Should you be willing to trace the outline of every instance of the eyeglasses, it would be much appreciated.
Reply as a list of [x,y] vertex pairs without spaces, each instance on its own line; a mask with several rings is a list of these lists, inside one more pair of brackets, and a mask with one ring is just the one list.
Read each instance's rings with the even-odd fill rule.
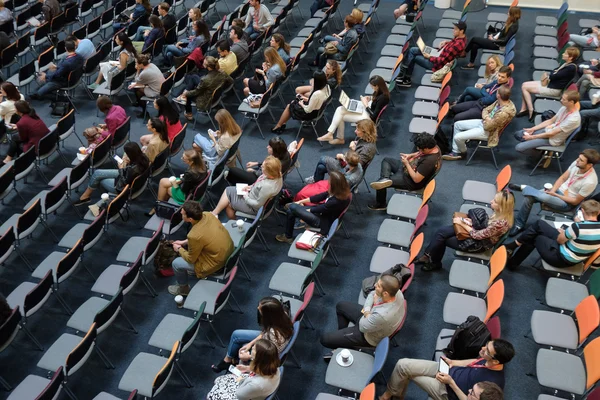
[[474,399],[475,400],[479,400],[480,398],[480,396],[479,395],[475,393],[475,392],[471,387],[468,392],[468,396]]
[[486,344],[486,346],[484,350],[484,355],[494,360],[496,360],[495,356],[490,353],[488,348]]

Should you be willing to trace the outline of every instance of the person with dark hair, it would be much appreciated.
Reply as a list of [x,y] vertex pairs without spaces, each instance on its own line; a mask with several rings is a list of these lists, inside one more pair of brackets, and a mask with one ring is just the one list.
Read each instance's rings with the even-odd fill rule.
[[[165,79],[165,78],[159,68],[154,64],[150,62],[150,56],[143,54],[141,54],[136,57],[136,69],[137,71],[135,81],[129,86],[129,90],[134,89],[138,102],[138,106],[145,110],[146,103],[140,99],[145,96],[154,98],[158,96],[160,93],[161,86]],[[143,117],[143,112],[138,116]]]
[[43,18],[43,21],[48,22],[52,22],[53,18],[59,15],[62,11],[61,6],[58,0],[38,0],[38,2],[42,4],[41,14]]
[[[333,59],[337,61],[342,61],[346,59],[351,49],[356,43],[358,39],[358,34],[355,28],[357,22],[351,15],[347,15],[344,20],[344,33],[341,37],[337,35],[331,38],[335,40],[328,41],[322,46],[318,48],[315,60],[310,65],[321,69],[325,66],[327,59]],[[328,45],[336,47],[333,53],[326,51]]]
[[[371,291],[367,297],[363,306],[354,302],[344,301],[336,303],[336,310],[338,330],[331,332],[325,332],[321,337],[320,341],[323,346],[330,349],[345,348],[376,347],[382,339],[391,335],[395,332],[405,315],[404,299],[399,280],[393,275],[381,275],[375,285],[375,290]],[[330,354],[324,358],[329,359]],[[351,321],[353,326],[348,326]]]
[[39,72],[38,79],[41,85],[43,84],[38,90],[29,96],[33,99],[39,100],[43,97],[56,91],[60,88],[67,86],[69,74],[74,71],[83,67],[84,60],[82,57],[75,53],[76,48],[74,42],[70,41],[65,41],[66,57],[58,63],[58,65],[51,64],[49,68],[49,72]]
[[[154,108],[158,111],[158,116],[161,121],[165,123],[167,130],[168,142],[171,143],[174,137],[183,129],[177,109],[173,106],[168,98],[164,96],[161,96],[153,101]],[[153,135],[145,135],[140,138],[141,146],[147,146]]]
[[283,60],[286,65],[290,62],[291,59],[290,54],[291,48],[290,44],[286,42],[284,37],[281,33],[276,33],[271,36],[270,42],[270,46],[274,48],[278,53]]
[[[159,3],[157,8],[158,12],[158,17],[160,20],[165,33],[177,24],[177,21],[174,15],[169,13],[170,7],[169,3],[165,2]],[[136,33],[134,40],[138,42],[143,41],[153,28],[153,26],[139,26]]]
[[121,48],[117,61],[113,61],[101,62],[99,65],[99,72],[96,81],[88,86],[88,89],[95,90],[105,79],[109,84],[113,76],[126,68],[128,64],[135,62],[135,58],[137,57],[137,51],[134,47],[130,39],[125,32],[120,32],[114,37],[115,44]]
[[249,0],[250,7],[245,20],[246,30],[251,40],[255,40],[259,35],[267,30],[275,21],[269,10],[265,5],[261,4],[261,0]]
[[477,383],[470,389],[466,392],[469,394],[465,394],[450,375],[439,372],[438,373],[435,378],[440,382],[447,385],[454,393],[458,400],[504,400],[504,395],[503,390],[495,383],[486,381]]
[[[166,124],[163,120],[157,117],[154,117],[149,119],[146,126],[151,135],[143,135],[142,137],[147,144],[143,145],[142,149],[150,161],[153,162],[157,155],[170,145]],[[124,156],[124,162],[127,162],[127,158]]]
[[280,363],[277,347],[270,341],[263,339],[259,339],[254,346],[253,358],[249,366],[243,365],[236,366],[242,373],[239,378],[232,374],[227,374],[217,378],[213,387],[207,395],[206,400],[263,400],[273,394],[279,385],[281,377],[279,369]]
[[32,147],[37,146],[39,142],[44,136],[50,132],[46,125],[36,113],[34,109],[24,100],[19,100],[14,103],[16,113],[20,118],[16,125],[11,125],[16,128],[17,132],[12,135],[7,154],[3,161],[3,165],[13,160],[13,158],[28,150]]
[[188,281],[188,272],[193,273],[198,279],[203,279],[223,268],[228,258],[234,250],[234,245],[228,232],[218,219],[204,211],[200,202],[188,200],[183,203],[181,211],[183,221],[192,224],[186,240],[173,241],[173,250],[180,256],[175,258],[172,264],[177,284],[168,286],[168,292],[175,296],[179,295],[187,296],[191,290]]
[[259,301],[257,312],[258,322],[262,329],[261,331],[255,330],[239,329],[232,332],[226,356],[218,364],[210,366],[215,373],[219,373],[228,369],[230,365],[236,365],[237,360],[239,364],[250,361],[254,346],[261,339],[268,340],[276,346],[278,354],[284,350],[293,334],[293,324],[282,303],[277,299],[273,297],[265,297]]
[[[478,359],[458,360],[452,360],[442,357],[450,367],[449,375],[459,389],[464,393],[480,382],[491,382],[503,389],[505,382],[504,366],[513,359],[515,352],[514,347],[504,339],[496,339],[488,342],[480,351]],[[439,365],[438,361],[402,358],[397,363],[388,382],[386,391],[379,400],[404,399],[410,381],[415,381],[421,389],[428,393],[430,397],[438,399],[445,398],[452,400],[460,399],[450,385],[450,379],[438,379]]]
[[585,149],[580,153],[578,157],[556,181],[551,189],[539,190],[527,185],[519,185],[510,183],[509,188],[514,191],[523,191],[524,202],[520,208],[513,228],[510,234],[514,236],[524,229],[533,205],[537,203],[547,206],[555,210],[564,212],[569,211],[581,204],[586,198],[592,195],[598,184],[598,178],[596,173],[594,167],[600,160],[600,154],[594,149]]
[[21,94],[16,86],[9,82],[3,82],[0,86],[0,138],[6,134],[6,124],[15,124],[19,118],[16,113],[15,102],[21,100],[25,100],[25,97]]
[[192,23],[194,35],[190,37],[188,41],[180,41],[175,44],[167,45],[164,51],[166,62],[168,66],[172,65],[174,56],[175,57],[189,56],[196,48],[200,48],[204,43],[210,40],[210,35],[209,28],[205,21],[201,19]]
[[76,36],[72,35],[67,35],[64,41],[74,41],[76,48],[75,52],[79,55],[85,60],[86,60],[96,53],[95,47],[93,43],[90,39],[85,38],[80,40]]
[[426,186],[441,167],[441,151],[437,145],[435,138],[429,134],[425,132],[415,135],[413,141],[418,152],[408,154],[400,153],[400,160],[393,158],[384,158],[381,164],[379,180],[371,183],[370,186],[376,190],[376,203],[368,204],[368,208],[374,210],[385,210],[387,207],[387,188],[391,187],[399,189],[412,191],[421,189]]
[[[78,201],[74,202],[75,206],[85,205],[91,201],[91,196],[94,191],[100,187],[109,193],[116,194],[120,193],[127,185],[131,185],[134,179],[146,171],[150,167],[150,162],[148,158],[137,143],[129,142],[124,146],[124,151],[123,162],[118,164],[118,169],[95,169],[89,180],[88,187],[80,197]],[[127,162],[124,161],[127,157]]]
[[12,310],[10,306],[7,302],[5,298],[1,293],[0,295],[0,326],[2,326],[8,319],[12,313]]
[[321,9],[332,6],[334,1],[335,0],[314,0],[310,7],[310,18],[313,18],[315,13]]
[[113,105],[111,99],[107,96],[100,96],[97,100],[97,107],[99,111],[105,114],[104,124],[99,124],[98,127],[109,132],[111,136],[115,133],[117,128],[121,126],[127,119],[127,115],[125,111],[121,106],[117,105]]
[[[276,241],[287,243],[293,243],[294,240],[293,231],[303,229],[308,225],[315,228],[319,228],[323,234],[327,234],[332,223],[344,212],[351,202],[351,193],[349,184],[343,173],[336,171],[332,171],[329,175],[329,190],[286,205],[286,219],[285,233],[276,235]],[[316,204],[313,206],[304,206],[308,203]],[[303,222],[296,223],[297,218]]]
[[146,30],[143,35],[144,39],[137,40],[132,42],[134,47],[138,53],[152,53],[152,46],[154,45],[155,41],[165,36],[165,30],[162,21],[159,17],[155,15],[151,15],[148,20],[151,26],[151,30]]
[[[384,79],[380,75],[375,75],[370,78],[369,83],[373,90],[373,96],[360,96],[363,109],[362,113],[348,111],[344,106],[339,106],[336,110],[326,134],[316,139],[319,141],[327,141],[333,145],[344,144],[345,122],[355,123],[366,118],[376,122],[379,115],[383,109],[390,102],[390,95],[388,87]],[[336,136],[334,139],[334,132]]]
[[231,50],[236,56],[236,59],[239,64],[246,59],[249,55],[249,47],[248,42],[243,39],[245,33],[243,29],[238,26],[232,25],[230,29],[229,35],[229,39]]
[[142,18],[141,25],[147,25],[147,19],[150,15],[152,11],[152,7],[149,0],[135,0],[135,5],[133,11],[125,22],[115,22],[113,25],[113,29],[116,34],[119,31],[124,27],[128,26],[132,22]]
[[[246,170],[236,167],[231,167],[227,172],[226,179],[231,185],[235,185],[238,183],[245,183],[249,185],[255,183],[258,178],[262,173],[261,171],[262,163],[253,161],[246,164]],[[286,144],[282,138],[276,136],[270,139],[267,146],[268,155],[272,155],[280,161],[282,173],[284,175],[291,165],[290,153],[288,151]]]
[[238,63],[235,53],[231,52],[231,47],[227,40],[222,40],[217,43],[217,49],[219,56],[218,62],[220,67],[220,70],[228,75],[230,75],[237,69]]
[[[246,26],[245,21],[240,18],[235,18],[232,22],[232,27],[236,26],[242,29],[242,36],[240,36],[240,39],[246,42],[249,46],[253,41],[245,30],[244,30]],[[234,44],[231,42],[230,40],[230,44]]]
[[289,104],[285,108],[276,126],[270,130],[274,133],[282,133],[286,128],[286,122],[291,118],[301,121],[308,121],[315,118],[325,103],[331,96],[331,90],[327,82],[327,78],[325,73],[321,71],[317,71],[313,73],[313,89],[309,96],[297,95],[295,99]]

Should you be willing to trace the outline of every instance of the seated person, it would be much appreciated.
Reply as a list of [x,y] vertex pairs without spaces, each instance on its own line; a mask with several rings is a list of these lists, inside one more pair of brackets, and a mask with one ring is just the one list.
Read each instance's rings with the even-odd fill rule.
[[104,130],[107,130],[111,136],[114,135],[118,127],[125,123],[127,119],[127,115],[125,111],[121,106],[117,105],[113,105],[111,99],[107,96],[99,96],[96,103],[98,110],[104,114],[105,114],[104,124],[99,124],[98,127]]
[[332,6],[334,2],[334,0],[314,0],[310,8],[310,18],[313,18],[315,13],[321,9]]
[[281,164],[279,160],[273,156],[268,156],[262,164],[262,175],[251,185],[244,187],[244,195],[238,195],[236,186],[231,186],[225,189],[216,207],[212,212],[217,217],[225,209],[228,219],[234,219],[237,211],[255,215],[262,206],[270,199],[276,195],[281,191],[283,184],[281,168]]
[[85,38],[80,40],[73,35],[67,35],[66,40],[72,41],[75,43],[76,49],[75,53],[81,56],[85,60],[89,59],[93,55],[97,52],[93,43],[90,39]]
[[290,54],[291,46],[286,42],[284,37],[281,33],[276,33],[271,36],[270,42],[270,47],[274,48],[280,56],[286,65],[290,62],[291,59]]
[[505,245],[507,250],[513,252],[506,265],[511,269],[515,269],[520,266],[533,250],[537,250],[541,258],[555,268],[567,268],[586,261],[600,246],[597,240],[600,229],[600,224],[597,220],[600,210],[600,204],[595,200],[587,200],[582,203],[580,209],[583,215],[583,221],[576,217],[574,223],[570,225],[568,229],[555,228],[552,223],[540,219],[531,225],[512,242]]
[[194,90],[186,90],[174,101],[185,106],[185,118],[189,121],[193,121],[194,117],[192,110],[192,104],[195,100],[197,110],[205,111],[210,107],[214,91],[223,85],[230,85],[233,81],[229,75],[221,71],[219,64],[216,58],[209,56],[204,59],[203,64],[205,68],[208,72],[201,78],[199,78],[197,85]]
[[60,3],[58,0],[38,0],[38,2],[42,3],[42,19],[47,22],[51,22],[53,18],[59,15],[62,11]]
[[69,74],[74,71],[83,67],[84,61],[82,57],[75,53],[76,48],[74,42],[70,41],[65,41],[66,57],[58,63],[58,65],[51,64],[48,72],[40,72],[38,76],[38,80],[42,85],[38,90],[29,96],[33,99],[39,100],[63,87],[67,87]]
[[138,54],[130,39],[125,32],[119,32],[114,39],[116,45],[120,46],[121,50],[117,61],[113,61],[101,62],[99,65],[99,72],[96,81],[87,87],[91,90],[95,90],[105,79],[109,84],[113,76],[126,68],[128,64],[134,62]]
[[451,107],[451,111],[454,115],[454,122],[468,120],[481,119],[483,109],[495,102],[497,98],[496,94],[499,88],[503,86],[510,87],[510,79],[512,75],[512,71],[508,66],[504,66],[499,69],[497,80],[483,86],[481,89],[473,87],[467,88],[459,97],[456,104]]
[[[241,37],[239,38],[244,41],[248,44],[248,47],[253,41],[245,30],[246,26],[245,21],[240,18],[235,18],[232,22],[232,27],[236,26],[242,29],[243,32]],[[233,43],[230,39],[230,45],[233,45]]]
[[142,25],[145,25],[147,18],[151,15],[152,7],[149,0],[135,0],[135,6],[127,21],[123,22],[117,22],[113,24],[113,28],[115,33],[127,26],[132,22],[137,20],[138,18],[142,18]]
[[580,115],[582,128],[582,132],[585,134],[588,130],[592,122],[596,122],[600,121],[600,93],[598,93],[594,96],[593,96],[591,101],[580,101]]
[[192,25],[195,34],[191,35],[188,41],[180,41],[175,44],[167,45],[164,51],[166,64],[169,66],[173,64],[173,58],[178,57],[187,56],[191,54],[193,50],[202,46],[206,42],[210,40],[210,33],[209,28],[204,20],[197,20]]
[[592,86],[596,87],[600,87],[600,69],[598,60],[594,59],[590,60],[590,64],[589,68],[583,69],[583,73],[579,79],[576,84],[579,91],[580,97],[582,99],[586,98],[586,95],[589,91]]
[[[230,113],[225,109],[221,109],[214,115],[220,129],[212,134],[209,131],[208,139],[199,133],[194,137],[194,147],[197,146],[202,149],[202,154],[207,163],[210,170],[214,169],[215,164],[222,157],[224,153],[234,145],[241,137],[242,130]],[[235,166],[236,158],[236,154],[230,154],[228,164]]]
[[[193,149],[188,149],[183,152],[182,160],[188,167],[182,178],[177,178],[175,182],[171,182],[170,178],[162,178],[159,183],[157,199],[165,202],[172,198],[177,204],[182,205],[193,192],[196,188],[207,176],[207,169],[202,157],[201,153]],[[147,217],[155,214],[154,207],[150,212],[146,213]]]
[[549,75],[547,72],[542,75],[541,81],[534,81],[524,82],[521,87],[522,91],[522,104],[517,117],[528,116],[531,122],[533,122],[534,116],[534,110],[532,94],[538,94],[545,96],[557,97],[561,95],[576,78],[578,69],[575,63],[580,55],[579,49],[575,47],[569,47],[563,52],[562,57],[563,63]]
[[307,97],[299,95],[286,106],[276,126],[271,129],[271,132],[279,134],[283,132],[286,128],[286,123],[291,118],[301,121],[309,121],[315,119],[325,103],[331,96],[331,92],[325,73],[321,71],[315,71],[313,74],[313,91]]
[[562,106],[555,116],[531,128],[527,128],[519,131],[514,134],[515,138],[519,141],[515,148],[518,152],[536,159],[544,152],[536,148],[543,146],[562,146],[570,135],[581,125],[581,118],[579,112],[579,94],[575,91],[565,91],[561,97],[561,102]]
[[422,54],[418,47],[411,47],[408,52],[408,56],[403,59],[401,66],[401,71],[399,76],[396,81],[399,86],[404,87],[411,87],[412,83],[411,78],[415,64],[429,70],[436,71],[444,67],[447,63],[451,62],[458,57],[464,52],[466,45],[466,38],[465,34],[467,27],[466,22],[460,21],[454,24],[453,39],[448,41],[442,41],[439,47],[441,51],[439,57],[433,57],[429,54]]
[[[159,20],[160,19],[165,32],[166,33],[170,28],[174,27],[177,23],[175,16],[169,13],[170,7],[169,3],[165,2],[160,2],[157,7],[158,13]],[[147,34],[152,30],[153,26],[139,26],[136,33],[134,40],[138,42],[143,41]]]
[[[336,312],[338,324],[338,330],[333,332],[325,332],[321,337],[320,341],[323,346],[330,349],[345,348],[376,347],[382,339],[393,334],[401,323],[405,313],[403,292],[401,292],[399,279],[392,275],[381,275],[375,286],[375,290],[371,291],[367,297],[363,306],[353,302],[344,301],[336,303]],[[351,327],[347,327],[350,322],[355,324]]]
[[376,203],[368,204],[368,208],[372,210],[385,210],[387,207],[387,188],[390,187],[411,191],[418,190],[426,186],[441,167],[441,151],[437,145],[435,138],[430,134],[423,132],[414,137],[413,142],[418,152],[407,154],[400,153],[400,160],[386,157],[382,160],[379,180],[371,183],[370,186],[376,190]]
[[84,154],[91,154],[95,148],[107,138],[110,136],[110,131],[104,130],[98,126],[94,126],[84,130],[83,135],[87,142],[87,146]]
[[470,70],[475,68],[475,62],[479,49],[499,50],[505,47],[510,39],[517,33],[519,26],[519,21],[521,17],[521,9],[515,6],[509,8],[508,17],[503,27],[499,30],[492,26],[488,26],[488,32],[487,37],[473,36],[468,43],[465,52],[470,52],[470,60],[468,64],[461,67],[461,69]]
[[21,94],[16,86],[9,82],[4,82],[0,84],[0,137],[5,136],[7,128],[6,124],[13,124],[18,121],[19,117],[16,113],[15,102],[21,100],[25,100],[25,97]]
[[[390,98],[390,93],[387,85],[383,78],[379,75],[375,75],[370,78],[369,83],[373,90],[373,96],[361,96],[360,99],[364,109],[362,113],[350,112],[343,106],[339,106],[336,110],[331,123],[326,134],[316,139],[319,141],[328,141],[331,145],[344,144],[345,122],[357,122],[361,120],[369,119],[375,123],[384,107],[389,104]],[[334,139],[334,132],[336,136]]]
[[[356,140],[352,141],[349,146],[350,150],[354,151],[359,155],[363,170],[364,171],[366,167],[373,159],[377,151],[376,143],[377,137],[375,124],[369,119],[364,119],[357,122],[355,133],[357,136]],[[342,172],[346,164],[345,156],[339,152],[335,158],[327,156],[322,156],[317,164],[314,175],[305,179],[305,184],[310,184],[325,179],[325,174],[332,171]]]
[[[251,161],[246,163],[246,170],[236,167],[230,167],[226,176],[226,179],[230,185],[235,185],[238,183],[245,183],[249,185],[255,183],[262,173],[260,162]],[[286,144],[282,138],[278,137],[274,137],[269,140],[267,147],[268,155],[276,158],[280,161],[282,173],[284,175],[291,165],[291,159]]]
[[[150,133],[149,135],[145,135],[140,138],[140,143],[143,137],[145,144],[142,149],[151,163],[152,163],[158,154],[162,152],[165,148],[169,147],[170,142],[169,141],[166,124],[158,117],[154,117],[149,119],[146,125],[147,128]],[[124,162],[127,162],[127,157],[124,155]]]
[[399,7],[393,11],[394,17],[396,19],[397,19],[404,16],[408,12],[414,13],[415,12],[420,8],[421,4],[421,0],[403,0]]
[[258,306],[258,320],[261,330],[238,329],[232,333],[227,351],[227,355],[217,364],[212,364],[211,369],[216,373],[220,373],[227,370],[230,366],[249,362],[253,353],[254,347],[257,342],[262,339],[271,342],[276,348],[278,353],[284,350],[293,334],[293,324],[282,303],[276,297],[265,297],[260,300]]
[[92,193],[100,187],[108,193],[117,194],[121,192],[127,185],[131,185],[134,179],[146,171],[150,167],[150,162],[148,158],[142,151],[138,144],[133,142],[128,142],[124,147],[124,151],[128,161],[118,164],[118,169],[95,169],[89,180],[88,187],[80,197],[74,204],[76,206],[84,205],[90,202]]
[[[329,86],[331,91],[337,88],[341,84],[342,78],[342,72],[338,62],[334,60],[328,60],[324,71],[326,76],[327,82]],[[295,93],[304,97],[308,98],[310,94],[313,90],[314,80],[311,78],[308,85],[300,86],[295,89]]]
[[[318,48],[315,60],[311,65],[322,69],[325,66],[327,59],[333,59],[337,61],[342,61],[346,59],[352,47],[354,46],[358,39],[358,34],[354,27],[356,23],[355,19],[351,15],[347,15],[344,20],[344,32],[343,36],[336,35],[323,38],[325,45]],[[335,46],[336,50],[334,53],[326,53],[326,46],[330,43]]]
[[239,365],[238,368],[242,373],[239,378],[232,374],[226,374],[216,378],[214,386],[206,396],[206,400],[263,400],[273,394],[279,385],[281,377],[279,369],[280,361],[277,347],[270,341],[264,339],[260,339],[255,343],[253,358],[249,366]]
[[600,51],[600,26],[595,26],[591,28],[591,32],[583,35],[569,34],[569,41],[580,47],[584,49],[595,49],[595,51]]
[[152,29],[144,32],[144,41],[132,41],[134,47],[138,53],[152,53],[152,47],[157,39],[164,38],[165,32],[161,19],[155,15],[151,15],[148,20],[150,24]]
[[187,296],[191,289],[188,282],[190,272],[199,279],[203,279],[223,268],[227,260],[234,250],[234,245],[228,232],[218,219],[204,211],[200,202],[188,200],[183,203],[181,210],[183,221],[192,225],[186,240],[174,241],[172,245],[175,252],[179,255],[172,263],[176,284],[168,286],[168,292],[174,296],[180,295]]
[[275,21],[268,8],[263,4],[261,4],[261,0],[249,0],[250,7],[246,15],[245,20],[246,31],[248,34],[251,40],[255,40],[259,35],[267,30]]
[[511,89],[506,85],[502,85],[495,93],[497,100],[482,110],[482,119],[472,119],[455,122],[452,144],[452,152],[443,156],[443,160],[458,160],[466,158],[467,152],[466,142],[470,140],[483,140],[488,141],[488,146],[495,147],[499,141],[499,137],[503,130],[512,120],[516,113],[516,108],[510,99]]
[[565,212],[571,210],[576,207],[594,192],[598,183],[598,178],[593,166],[600,161],[600,154],[594,149],[585,149],[580,153],[578,157],[560,177],[555,182],[550,190],[539,190],[527,185],[523,185],[509,184],[509,188],[514,191],[523,191],[524,201],[515,220],[514,228],[511,231],[511,236],[518,234],[525,226],[532,208],[535,203],[540,203],[548,206],[555,210]]
[[28,150],[32,147],[37,146],[40,140],[50,132],[48,128],[35,111],[25,100],[19,100],[14,103],[16,113],[20,118],[16,125],[10,125],[16,127],[17,132],[12,135],[7,154],[2,163],[4,165],[11,161],[22,153]]
[[238,64],[242,63],[249,55],[249,46],[248,42],[243,38],[245,33],[242,27],[232,25],[230,29],[229,39],[231,50],[236,56]]
[[[481,350],[478,359],[460,360],[451,360],[444,357],[445,362],[451,367],[449,375],[462,393],[467,392],[475,385],[485,381],[496,384],[503,389],[505,382],[504,365],[511,361],[515,353],[514,347],[508,342],[502,339],[490,340]],[[440,399],[460,399],[451,388],[450,382],[445,379],[437,379],[440,364],[436,361],[402,358],[396,364],[387,385],[387,391],[378,399],[383,400],[391,400],[395,397],[404,398],[410,381],[414,381],[433,398]]]
[[492,248],[513,225],[514,203],[514,195],[506,189],[496,194],[490,205],[494,213],[488,218],[487,225],[475,222],[481,221],[474,221],[469,218],[453,218],[453,224],[460,224],[469,232],[470,238],[474,242],[472,246],[467,248],[463,247],[457,237],[455,231],[454,226],[450,225],[439,228],[432,239],[421,257],[415,262],[415,266],[419,265],[423,271],[430,271],[437,270],[442,268],[442,260],[447,246],[458,251],[460,245],[462,251],[469,252],[481,252]]
[[[276,235],[276,241],[292,244],[294,240],[293,230],[303,229],[308,225],[315,228],[320,228],[320,233],[324,235],[328,234],[331,225],[347,208],[350,204],[352,197],[348,182],[342,173],[335,171],[331,171],[329,178],[329,190],[310,197],[291,203],[287,205],[285,233]],[[317,205],[306,207],[304,205],[310,202]],[[296,224],[296,218],[299,218],[302,222]]]
[[238,63],[236,55],[231,50],[229,43],[225,40],[222,40],[217,43],[217,48],[219,55],[218,64],[219,62],[220,70],[228,75],[230,75],[237,69]]
[[6,23],[11,23],[12,25],[14,18],[12,13],[9,9],[5,7],[5,4],[3,0],[0,0],[0,25],[2,25]]
[[[166,125],[168,140],[169,145],[178,133],[183,129],[177,109],[173,107],[169,99],[164,96],[161,96],[154,100],[153,105],[158,112],[158,118]],[[148,146],[148,145],[153,135],[149,134],[140,137],[140,142],[142,146]]]
[[470,398],[475,398],[479,400],[504,400],[504,395],[503,390],[495,383],[487,381],[479,382],[474,385],[464,393],[461,389],[450,375],[444,373],[438,372],[435,377],[437,380],[451,389],[458,400],[470,400]]
[[279,79],[285,75],[286,71],[286,65],[275,49],[271,47],[267,47],[264,52],[264,56],[265,60],[262,65],[262,69],[260,68],[255,69],[255,73],[253,78],[246,78],[243,80],[244,88],[243,92],[246,97],[251,93],[254,94],[262,94],[273,84]]
[[479,83],[473,86],[480,89],[486,84],[490,83],[496,80],[501,67],[504,66],[503,63],[497,54],[492,54],[487,60],[485,69],[484,73],[485,83]]
[[[145,54],[139,54],[136,58],[136,64],[135,66],[137,71],[134,82],[127,88],[135,90],[135,94],[138,101],[137,105],[144,110],[146,106],[146,102],[141,99],[145,96],[153,98],[159,96],[161,87],[165,79],[165,78],[159,68],[154,64],[150,62],[150,56]],[[138,117],[143,117],[144,113],[142,112]]]

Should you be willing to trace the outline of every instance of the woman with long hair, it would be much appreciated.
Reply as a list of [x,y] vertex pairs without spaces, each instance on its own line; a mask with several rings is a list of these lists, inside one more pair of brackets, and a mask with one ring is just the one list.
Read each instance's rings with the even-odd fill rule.
[[14,103],[16,113],[20,118],[18,122],[9,126],[16,128],[17,132],[12,134],[7,154],[2,164],[5,164],[11,161],[15,157],[28,150],[32,147],[37,146],[39,142],[44,136],[50,132],[48,128],[35,111],[25,100],[19,100]]
[[517,33],[521,16],[521,9],[518,7],[510,7],[508,13],[507,19],[502,29],[497,30],[493,27],[488,28],[488,34],[486,38],[478,36],[473,36],[467,45],[465,52],[470,52],[470,62],[466,65],[461,67],[461,69],[471,70],[475,68],[475,61],[479,49],[499,50],[500,48],[505,47],[509,40]]
[[308,121],[314,119],[318,114],[323,105],[331,95],[331,91],[327,82],[327,78],[325,73],[321,71],[316,71],[313,75],[313,90],[308,97],[299,95],[289,104],[285,108],[276,126],[271,129],[271,132],[279,134],[283,132],[286,128],[286,122],[291,118],[301,121]]
[[[339,106],[336,110],[334,116],[326,134],[316,139],[319,141],[328,141],[331,145],[345,144],[344,136],[345,126],[345,122],[349,122],[354,123],[366,119],[376,122],[379,115],[382,110],[390,101],[390,95],[388,87],[384,79],[380,75],[375,75],[368,80],[370,85],[373,89],[373,96],[360,96],[363,109],[362,113],[352,112],[348,111],[344,106]],[[336,138],[333,137],[337,131]]]
[[253,351],[254,345],[261,339],[267,340],[273,343],[279,354],[286,346],[293,333],[293,327],[292,322],[281,302],[277,299],[273,297],[265,297],[259,301],[257,310],[258,322],[261,327],[261,331],[255,330],[236,330],[232,333],[227,351],[227,355],[218,364],[210,366],[214,372],[219,373],[228,369],[230,365],[234,365],[234,361],[248,362]]
[[281,33],[276,33],[272,35],[270,42],[270,46],[275,49],[282,59],[286,65],[290,62],[291,57],[290,56],[291,47],[289,43],[286,42],[284,37]]
[[[242,131],[240,127],[230,113],[225,109],[221,109],[214,115],[220,129],[215,132],[209,129],[208,134],[209,139],[199,133],[194,138],[193,147],[202,149],[202,153],[204,158],[209,165],[209,169],[213,169],[216,162],[222,157],[226,150],[230,149],[234,143],[240,139]],[[228,164],[232,163],[235,167],[236,154],[230,154]]]
[[[231,185],[235,185],[238,183],[245,183],[249,185],[254,184],[261,174],[261,162],[252,161],[251,162],[247,162],[245,170],[238,167],[230,167],[226,179]],[[269,156],[272,156],[276,158],[280,161],[281,165],[282,174],[285,174],[290,167],[291,163],[290,153],[285,142],[282,138],[276,136],[270,139],[266,148]]]
[[87,86],[91,90],[96,89],[102,82],[105,78],[109,84],[113,76],[126,68],[128,64],[135,62],[138,53],[131,40],[127,35],[126,32],[120,32],[114,37],[115,44],[121,48],[117,61],[113,61],[103,62],[99,64],[99,73],[95,82]]
[[13,83],[7,82],[3,82],[0,86],[0,126],[3,126],[4,130],[6,127],[2,122],[12,123],[16,123],[16,121],[12,121],[13,117],[16,113],[15,102],[25,99],[18,89]]
[[206,400],[263,400],[275,392],[280,382],[280,375],[279,368],[280,362],[277,347],[270,341],[263,339],[259,339],[255,344],[253,348],[252,360],[249,366],[243,365],[238,365],[237,368],[242,373],[239,378],[232,374],[226,374],[217,378],[213,387],[207,395]]
[[[319,228],[323,234],[327,234],[331,225],[342,213],[349,205],[351,201],[351,193],[349,184],[344,174],[338,171],[331,171],[329,175],[329,187],[327,191],[318,194],[292,203],[288,204],[286,214],[287,218],[286,222],[285,233],[276,235],[276,241],[287,243],[292,243],[294,239],[293,231],[305,228],[307,224],[312,227]],[[316,204],[313,206],[304,206],[308,203]],[[295,222],[297,218],[301,220],[300,224]]]
[[497,79],[498,73],[500,69],[504,64],[500,58],[497,54],[493,54],[487,59],[484,75],[485,80],[486,78],[486,83],[480,83],[475,85],[476,88],[481,88],[485,85]]
[[[157,155],[170,145],[166,124],[158,117],[154,117],[149,119],[146,125],[147,128],[150,133],[150,137],[147,142],[148,143],[141,148],[151,162],[153,162]],[[127,158],[123,158],[126,162]]]
[[[153,103],[154,107],[158,112],[158,118],[166,124],[168,140],[170,144],[175,136],[181,131],[183,127],[181,123],[178,111],[172,104],[168,98],[164,96],[159,96]],[[145,135],[140,138],[141,146],[147,146],[152,135]]]
[[89,203],[93,192],[100,187],[109,193],[116,194],[120,193],[126,185],[131,185],[134,179],[146,171],[150,165],[150,161],[137,143],[129,142],[124,147],[124,155],[123,159],[127,158],[128,162],[123,162],[118,165],[118,169],[96,169],[93,173],[89,180],[88,187],[80,197],[80,199],[73,204],[79,206]]
[[[514,221],[514,195],[506,189],[497,193],[491,203],[493,213],[489,218],[486,226],[477,226],[476,222],[468,218],[454,218],[452,222],[463,226],[469,233],[469,239],[478,242],[480,245],[475,252],[478,252],[492,248],[501,238],[504,234],[510,230]],[[446,247],[458,250],[461,244],[456,235],[455,230],[453,225],[447,225],[438,229],[433,240],[429,244],[424,253],[415,263],[421,265],[422,271],[432,271],[442,268],[442,259],[444,255]],[[471,252],[474,250],[464,249],[463,251]]]
[[[331,91],[337,88],[341,84],[342,78],[342,72],[339,63],[335,60],[328,60],[324,71],[326,76],[327,82],[329,86]],[[308,85],[300,86],[295,89],[295,93],[302,96],[307,98],[313,90],[314,80],[311,78]]]
[[210,40],[210,32],[208,26],[204,20],[200,19],[192,23],[193,34],[188,40],[180,41],[175,44],[167,45],[164,52],[167,64],[170,67],[173,63],[173,58],[176,57],[188,56],[197,48],[201,47],[206,42]]
[[151,52],[151,49],[155,41],[165,36],[165,32],[164,27],[162,21],[159,17],[155,15],[151,15],[148,20],[152,29],[146,34],[143,41],[132,41],[134,47],[138,53],[146,53]]
[[265,60],[262,65],[262,69],[257,68],[255,71],[255,76],[252,78],[246,78],[243,80],[244,86],[244,95],[247,96],[251,93],[254,94],[263,94],[276,80],[285,75],[286,71],[286,64],[276,50],[271,47],[267,47],[264,52]]

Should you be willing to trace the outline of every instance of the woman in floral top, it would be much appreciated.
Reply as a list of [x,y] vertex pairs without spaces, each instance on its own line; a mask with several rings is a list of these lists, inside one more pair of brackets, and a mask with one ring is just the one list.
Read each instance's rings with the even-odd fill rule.
[[[503,191],[497,193],[491,203],[491,207],[494,212],[489,218],[487,227],[477,230],[472,227],[472,221],[468,218],[454,218],[453,223],[462,224],[470,234],[470,238],[478,241],[487,240],[492,244],[496,244],[505,233],[509,231],[513,224],[514,204],[514,196],[509,191]],[[424,253],[414,264],[420,264],[423,271],[430,271],[442,268],[442,260],[447,246],[453,249],[458,249],[459,245],[459,241],[455,233],[453,224],[438,229],[433,240],[429,244]]]

